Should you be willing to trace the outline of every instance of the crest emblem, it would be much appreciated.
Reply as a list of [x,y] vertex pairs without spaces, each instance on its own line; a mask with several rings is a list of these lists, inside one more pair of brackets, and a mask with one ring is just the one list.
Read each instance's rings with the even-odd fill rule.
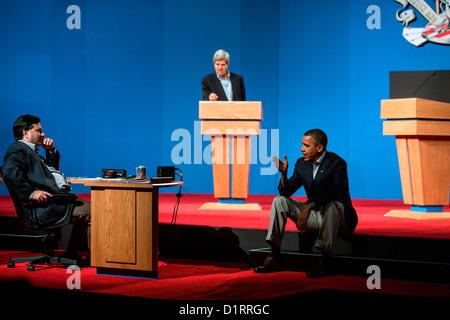
[[[450,31],[449,27],[450,5],[450,0],[436,0],[436,12],[423,0],[393,0],[404,6],[396,12],[396,19],[403,24],[403,36],[407,41],[416,46],[420,46],[428,41],[434,43],[442,44],[446,45],[450,44]],[[408,25],[417,18],[413,9],[408,9],[409,4],[410,5],[415,8],[429,23],[423,28],[412,28]]]

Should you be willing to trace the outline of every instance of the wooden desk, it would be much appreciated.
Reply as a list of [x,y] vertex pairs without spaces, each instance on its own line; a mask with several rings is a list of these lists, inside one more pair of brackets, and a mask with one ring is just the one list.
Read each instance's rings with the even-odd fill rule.
[[170,183],[158,184],[125,182],[121,181],[69,179],[69,183],[76,183],[91,187],[91,265],[97,267],[97,273],[102,274],[154,278],[158,278],[158,202],[159,188],[182,186],[183,182],[177,181]]

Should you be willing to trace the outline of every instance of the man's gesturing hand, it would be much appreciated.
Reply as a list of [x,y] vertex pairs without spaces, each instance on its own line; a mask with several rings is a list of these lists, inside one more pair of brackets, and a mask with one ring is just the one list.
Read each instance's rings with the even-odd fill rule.
[[300,232],[301,233],[305,232],[307,229],[307,221],[308,219],[312,208],[310,204],[308,204],[302,211],[300,215],[296,224],[297,228]]
[[281,161],[275,154],[273,157],[272,155],[272,160],[275,166],[281,173],[285,175],[287,174],[288,166],[288,161],[286,155],[284,155],[284,161]]

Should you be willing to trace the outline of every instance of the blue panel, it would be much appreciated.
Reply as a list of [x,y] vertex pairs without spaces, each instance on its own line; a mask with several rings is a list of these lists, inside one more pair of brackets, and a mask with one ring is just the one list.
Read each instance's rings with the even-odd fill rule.
[[86,176],[98,176],[102,168],[123,168],[132,174],[138,165],[145,165],[149,174],[156,173],[156,167],[160,162],[161,139],[162,91],[162,1],[114,1],[109,3],[88,1],[86,11],[86,93],[85,120]]
[[[260,1],[257,6],[251,2],[237,0],[227,1],[225,6],[222,2],[205,0],[188,2],[179,0],[164,1],[164,51],[163,102],[162,161],[164,165],[169,165],[175,160],[171,158],[172,150],[181,142],[181,138],[171,142],[172,133],[182,131],[190,142],[188,162],[173,164],[182,169],[185,181],[184,192],[213,193],[213,187],[210,144],[210,138],[200,135],[200,123],[198,117],[198,102],[201,98],[201,78],[214,71],[212,59],[215,51],[219,49],[227,50],[231,55],[229,71],[243,75],[248,99],[262,101],[264,112],[264,120],[261,126],[266,129],[278,128],[277,119],[277,90],[278,68],[277,56],[278,34],[278,3],[271,0]],[[251,166],[250,193],[273,193],[276,188],[275,176],[262,176],[260,172],[261,165],[259,159]],[[254,157],[259,158],[257,148]],[[253,145],[258,147],[258,141]]]
[[[47,119],[50,113],[52,80],[51,74],[52,66],[52,50],[51,46],[52,38],[52,1],[29,2],[25,1],[4,0],[0,2],[0,60],[2,64],[0,72],[0,167],[3,162],[3,156],[8,148],[14,141],[12,129],[13,123],[21,114],[35,114]],[[0,195],[8,194],[6,187],[0,183]]]
[[[286,155],[290,164],[289,175],[293,172],[294,165],[297,159],[302,156],[300,151],[302,136],[308,129],[319,128],[325,131],[329,138],[328,150],[335,152],[348,161],[349,137],[349,123],[348,119],[349,97],[349,78],[348,58],[350,54],[349,24],[349,1],[282,1],[280,5],[279,70],[279,115],[280,141],[280,153]],[[303,189],[296,194],[304,195]]]
[[217,201],[220,203],[227,204],[243,204],[245,203],[245,199],[231,198],[221,198]]
[[[98,176],[103,167],[123,168],[132,173],[137,165],[146,165],[150,177],[158,165],[175,165],[184,172],[184,192],[213,193],[212,168],[210,164],[210,142],[199,134],[198,102],[201,98],[200,81],[203,76],[213,71],[212,54],[221,47],[231,53],[230,70],[244,76],[248,99],[262,101],[265,116],[260,126],[269,133],[279,129],[279,154],[288,156],[291,174],[296,159],[300,156],[301,139],[304,132],[313,127],[323,128],[329,136],[329,148],[347,160],[351,193],[354,198],[401,199],[402,195],[395,140],[393,136],[383,136],[379,100],[389,98],[389,71],[450,69],[449,46],[427,43],[418,48],[410,44],[402,37],[403,26],[395,19],[396,12],[401,6],[396,1],[264,0],[258,2],[235,0],[226,1],[210,0],[187,1],[181,0],[124,0],[98,1],[41,0],[37,1],[1,0],[0,5],[0,58],[2,62],[0,77],[0,155],[13,141],[11,129],[13,121],[21,114],[28,113],[39,115],[46,134],[54,138],[62,154],[62,170],[69,176]],[[267,162],[274,149],[262,147],[260,137],[252,139],[252,163],[250,171],[250,194],[275,194],[279,175],[264,175],[262,170],[271,164]],[[172,151],[179,141],[171,141],[172,134],[179,128],[188,134],[190,158],[189,163],[173,163]],[[69,30],[66,26],[67,6],[77,4],[81,10],[81,30]],[[369,29],[366,23],[370,15],[367,10],[372,4],[380,8],[380,29]],[[417,19],[411,27],[423,27],[426,22],[416,11]],[[425,0],[433,6],[435,1]]]
[[68,176],[85,176],[85,125],[84,120],[86,100],[85,94],[86,60],[85,53],[86,49],[85,42],[87,30],[85,19],[87,15],[85,1],[76,1],[81,13],[81,29],[68,29],[66,22],[73,13],[67,13],[67,8],[74,3],[68,0],[54,0],[52,7],[52,27],[51,32],[52,40],[50,46],[52,55],[51,74],[51,103],[48,108],[48,116],[41,119],[47,135],[54,138],[56,146],[61,154],[61,169]]
[[443,212],[443,206],[411,206],[411,211],[424,212]]

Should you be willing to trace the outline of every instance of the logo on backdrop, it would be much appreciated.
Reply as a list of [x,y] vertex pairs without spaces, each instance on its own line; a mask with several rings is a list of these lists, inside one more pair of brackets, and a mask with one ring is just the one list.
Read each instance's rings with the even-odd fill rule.
[[[403,36],[407,41],[416,46],[420,46],[428,42],[447,45],[450,45],[450,31],[449,27],[450,5],[450,0],[436,0],[436,12],[427,4],[425,0],[393,0],[404,6],[396,12],[396,19],[403,24]],[[426,19],[428,22],[425,27],[419,28],[413,28],[408,25],[417,18],[414,9]],[[410,4],[415,9],[408,8]]]

